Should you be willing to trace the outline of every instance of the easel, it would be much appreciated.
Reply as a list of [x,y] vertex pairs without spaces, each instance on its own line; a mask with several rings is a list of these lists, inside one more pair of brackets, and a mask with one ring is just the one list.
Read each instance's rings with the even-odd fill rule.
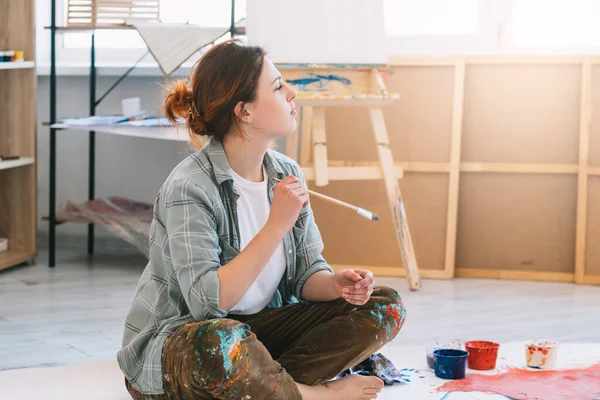
[[[410,290],[418,290],[420,286],[420,277],[406,215],[397,179],[402,178],[402,172],[398,173],[394,164],[382,108],[399,99],[398,95],[388,93],[381,72],[386,66],[350,65],[277,65],[286,81],[298,91],[295,103],[301,107],[300,140],[297,133],[287,138],[286,154],[297,160],[306,173],[307,180],[314,179],[316,186],[326,186],[330,180],[355,178],[366,179],[384,179],[390,211],[395,225],[396,235],[405,268]],[[327,151],[327,137],[325,127],[325,111],[326,107],[367,107],[369,114],[372,128],[378,151],[380,168],[358,167],[329,165]],[[310,173],[310,159],[311,149],[314,175]],[[363,89],[362,93],[356,89]]]

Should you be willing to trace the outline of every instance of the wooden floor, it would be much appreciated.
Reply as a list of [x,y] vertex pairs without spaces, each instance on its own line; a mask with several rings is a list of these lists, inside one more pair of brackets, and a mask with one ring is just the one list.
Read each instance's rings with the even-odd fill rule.
[[[78,250],[68,249],[59,251],[57,268],[51,269],[46,266],[46,253],[42,251],[36,265],[21,267],[0,272],[0,370],[39,366],[62,365],[91,361],[115,359],[116,351],[120,348],[123,322],[132,298],[137,280],[147,261],[134,249],[99,249],[91,261],[85,254],[85,249],[82,245]],[[407,307],[407,321],[393,344],[422,344],[438,338],[483,339],[505,342],[532,338],[547,337],[566,342],[600,342],[600,287],[557,283],[460,279],[449,281],[424,280],[421,291],[408,292],[406,280],[397,278],[378,278],[377,283],[391,286],[399,290]]]

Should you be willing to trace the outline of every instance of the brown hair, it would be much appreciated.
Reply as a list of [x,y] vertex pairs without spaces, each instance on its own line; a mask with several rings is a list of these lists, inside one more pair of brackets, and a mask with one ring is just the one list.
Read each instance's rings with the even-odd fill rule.
[[177,119],[182,117],[186,120],[185,126],[192,142],[198,148],[203,147],[203,141],[198,137],[203,136],[213,137],[220,141],[233,129],[237,135],[244,137],[240,124],[234,113],[234,108],[238,102],[252,102],[256,97],[258,83],[264,60],[265,52],[261,47],[245,45],[237,39],[231,39],[215,46],[203,55],[193,68],[191,75],[191,89],[185,80],[178,79],[167,86],[167,93],[164,105],[166,116],[170,122],[177,125]]

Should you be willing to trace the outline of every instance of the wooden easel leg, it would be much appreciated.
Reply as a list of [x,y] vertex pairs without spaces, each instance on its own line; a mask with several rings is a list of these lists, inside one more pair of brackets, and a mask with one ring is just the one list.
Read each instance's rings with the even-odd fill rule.
[[315,175],[315,186],[323,186],[327,185],[329,181],[328,176],[328,165],[327,148],[325,126],[325,109],[322,107],[315,107],[313,111],[312,137],[313,155],[313,160]]
[[298,162],[301,167],[306,167],[310,165],[311,159],[312,134],[313,112],[313,106],[302,106],[302,116],[300,136],[300,154]]
[[286,137],[286,145],[285,154],[289,157],[299,162],[299,156],[298,152],[299,148],[299,137],[301,137],[300,132],[302,128],[302,124],[299,124],[298,128],[293,132]]
[[455,65],[452,125],[449,178],[448,201],[448,209],[446,231],[446,239],[444,269],[444,273],[447,278],[455,278],[456,243],[458,212],[460,169],[461,159],[462,124],[463,118],[465,74],[465,63],[463,59]]
[[421,286],[418,266],[410,233],[406,214],[399,187],[398,180],[391,151],[386,127],[383,112],[380,108],[369,108],[370,118],[378,150],[379,158],[386,187],[390,209],[395,226],[396,234],[405,268],[410,290],[418,290]]

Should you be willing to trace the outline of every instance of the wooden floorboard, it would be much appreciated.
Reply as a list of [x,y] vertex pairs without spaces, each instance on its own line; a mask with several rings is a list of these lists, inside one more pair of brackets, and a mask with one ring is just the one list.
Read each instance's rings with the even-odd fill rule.
[[[45,266],[47,253],[41,250],[37,265],[14,268],[0,272],[0,370],[47,365],[64,365],[82,362],[114,359],[121,342],[123,323],[132,299],[137,281],[147,261],[134,248],[117,250],[99,249],[93,259],[88,259],[83,245],[80,249],[66,249],[58,251],[58,265],[53,270]],[[399,291],[407,307],[407,319],[405,325],[393,344],[422,344],[438,338],[485,339],[503,342],[545,337],[565,342],[600,342],[600,287],[562,283],[549,283],[482,279],[424,280],[422,290],[409,292],[404,278],[377,278],[376,282],[394,287]]]

